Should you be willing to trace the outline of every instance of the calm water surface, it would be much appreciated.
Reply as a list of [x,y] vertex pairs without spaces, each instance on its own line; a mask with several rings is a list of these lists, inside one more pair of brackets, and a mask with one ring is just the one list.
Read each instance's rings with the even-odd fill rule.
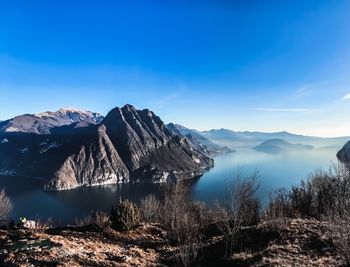
[[[256,168],[260,170],[260,185],[257,194],[264,204],[268,201],[269,193],[281,187],[288,188],[299,183],[301,179],[307,178],[309,174],[317,169],[327,169],[331,164],[336,162],[336,148],[328,149],[277,154],[268,154],[248,149],[216,157],[214,167],[197,180],[192,183],[192,197],[210,204],[217,200],[224,199],[227,185],[238,170],[244,175],[252,174]],[[16,221],[21,215],[30,218],[51,218],[58,224],[74,223],[75,219],[89,214],[93,210],[102,210],[109,211],[119,197],[132,199],[137,202],[147,194],[159,192],[160,186],[156,184],[139,184],[113,185],[82,188],[68,191],[54,192],[46,192],[41,190],[45,181],[32,178],[0,176],[0,187],[5,188],[14,205],[12,216]]]

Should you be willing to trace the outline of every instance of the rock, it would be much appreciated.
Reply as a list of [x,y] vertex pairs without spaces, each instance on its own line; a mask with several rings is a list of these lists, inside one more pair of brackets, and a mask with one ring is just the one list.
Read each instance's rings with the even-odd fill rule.
[[186,137],[175,135],[169,131],[160,118],[148,109],[136,110],[132,105],[125,105],[124,107],[111,110],[98,127],[94,135],[74,153],[67,158],[55,173],[51,181],[46,184],[45,189],[54,190],[63,190],[75,188],[80,186],[122,183],[141,181],[158,182],[164,182],[170,179],[186,179],[201,175],[205,170],[213,165],[213,160],[200,151],[196,150]]
[[337,153],[337,157],[341,162],[346,163],[350,163],[350,141],[346,143],[341,150]]

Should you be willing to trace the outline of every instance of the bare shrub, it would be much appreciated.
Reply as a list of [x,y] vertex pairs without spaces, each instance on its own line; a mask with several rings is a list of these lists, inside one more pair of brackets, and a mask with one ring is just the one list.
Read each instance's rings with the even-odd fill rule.
[[292,211],[291,205],[289,197],[289,192],[284,188],[276,190],[274,194],[270,194],[270,201],[268,206],[265,211],[265,219],[270,220],[276,219],[284,217],[291,217]]
[[75,225],[79,227],[83,227],[86,226],[91,225],[91,219],[89,214],[88,216],[84,216],[80,218],[75,218]]
[[346,261],[347,265],[350,265],[350,210],[345,205],[341,205],[331,209],[330,214],[326,218],[329,223],[328,226],[327,233],[330,238],[338,251],[341,256],[342,254]]
[[268,207],[265,212],[265,216],[268,222],[277,222],[287,218],[311,218],[322,219],[328,221],[327,232],[333,243],[338,250],[340,255],[343,255],[349,265],[350,263],[350,170],[349,165],[339,164],[330,167],[328,171],[323,171],[319,170],[312,174],[307,181],[302,181],[299,186],[295,186],[290,190],[280,190],[275,193],[274,197],[270,202]]
[[5,190],[1,190],[0,193],[0,225],[6,224],[8,222],[11,211],[13,206],[10,200],[7,196],[5,192]]
[[301,181],[300,185],[294,186],[288,191],[284,189],[277,190],[272,198],[265,212],[266,218],[273,219],[285,217],[286,218],[313,218],[320,219],[328,213],[329,208],[337,207],[338,203],[342,203],[346,199],[350,199],[350,177],[348,168],[341,164],[331,166],[328,171],[319,170],[314,173],[305,181]]
[[274,194],[270,194],[270,200],[268,205],[264,213],[264,218],[266,225],[269,230],[278,231],[285,229],[288,221],[290,221],[287,219],[292,217],[292,208],[290,200],[290,192],[283,188],[276,190]]
[[142,220],[148,223],[151,223],[158,222],[161,215],[161,205],[160,201],[156,199],[156,197],[152,194],[150,194],[143,199],[141,200],[140,207],[140,211]]
[[242,226],[245,226],[255,224],[259,219],[260,204],[255,195],[255,193],[259,185],[258,183],[259,173],[257,170],[249,177],[243,179],[240,170],[232,181],[227,186],[227,198],[225,203],[217,205],[218,216],[222,219],[216,223],[224,236],[226,244],[226,257],[231,257],[238,233]]
[[168,238],[176,244],[177,248],[177,255],[179,262],[185,266],[189,265],[196,261],[201,243],[204,235],[205,228],[209,223],[209,210],[203,203],[191,201],[188,190],[188,186],[184,182],[179,182],[174,184],[168,184],[165,189],[162,204],[162,213],[161,222],[167,230]]
[[110,224],[110,218],[108,213],[106,212],[100,211],[96,211],[98,212],[93,212],[90,216],[92,223],[93,224],[97,226],[102,229],[103,229],[109,226]]
[[104,229],[110,225],[110,221],[108,213],[102,211],[98,211],[96,212],[92,212],[89,215],[82,218],[78,219],[75,220],[75,224],[80,227],[91,225],[97,226],[98,228],[103,229]]
[[341,255],[345,258],[347,265],[350,265],[350,170],[349,165],[340,165],[333,170],[333,175],[331,178],[332,186],[327,194],[331,194],[330,201],[326,202],[325,207],[325,214],[324,218],[329,222],[328,227],[328,234],[339,253]]

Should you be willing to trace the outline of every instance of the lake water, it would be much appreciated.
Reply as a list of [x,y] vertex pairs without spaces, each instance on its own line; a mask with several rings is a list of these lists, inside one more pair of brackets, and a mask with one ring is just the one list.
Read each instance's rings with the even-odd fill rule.
[[[257,193],[263,204],[268,201],[270,192],[282,187],[288,188],[299,183],[301,179],[307,178],[309,174],[318,169],[327,169],[331,164],[336,162],[336,148],[276,154],[268,154],[248,149],[224,155],[216,156],[215,161],[215,166],[200,178],[192,182],[191,188],[193,198],[212,204],[214,201],[224,199],[227,185],[240,169],[243,175],[251,174],[258,168],[260,176],[259,180],[260,186]],[[14,205],[12,215],[16,222],[21,215],[30,218],[51,218],[58,224],[74,223],[75,219],[89,214],[93,210],[102,210],[109,211],[112,205],[114,205],[119,197],[132,199],[137,202],[150,193],[159,192],[160,188],[159,184],[131,184],[88,187],[68,191],[52,192],[46,192],[41,190],[45,181],[23,177],[0,176],[0,187],[5,188]]]

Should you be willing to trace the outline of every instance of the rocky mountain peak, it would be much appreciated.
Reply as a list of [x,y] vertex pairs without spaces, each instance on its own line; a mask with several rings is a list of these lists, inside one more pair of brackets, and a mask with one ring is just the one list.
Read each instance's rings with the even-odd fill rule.
[[53,179],[47,185],[47,189],[68,189],[83,185],[90,185],[106,183],[116,183],[134,181],[146,181],[161,182],[170,179],[186,179],[200,175],[209,167],[213,166],[213,160],[193,147],[186,138],[173,135],[158,116],[148,109],[138,110],[132,104],[112,109],[102,121],[93,137],[74,154],[70,155],[55,174]]

